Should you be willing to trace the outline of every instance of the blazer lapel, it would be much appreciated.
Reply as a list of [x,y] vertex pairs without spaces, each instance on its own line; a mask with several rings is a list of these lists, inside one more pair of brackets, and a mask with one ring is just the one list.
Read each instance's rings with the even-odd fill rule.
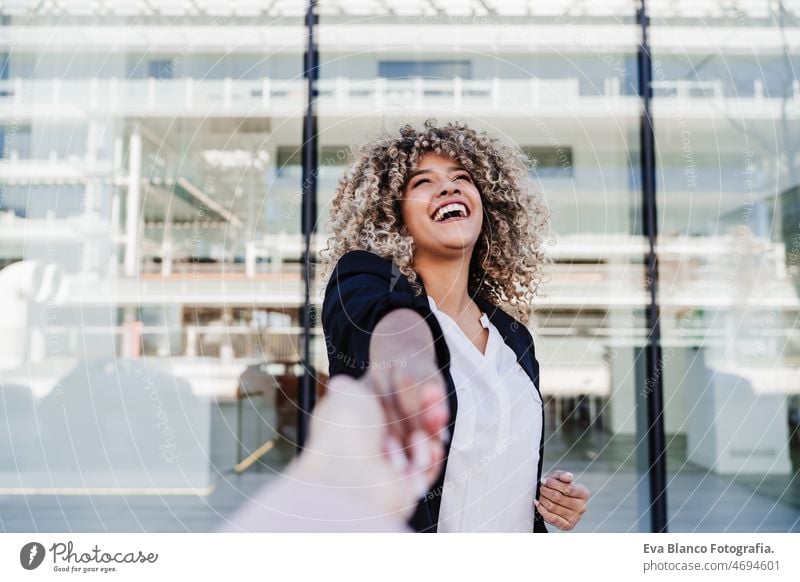
[[528,331],[518,329],[524,325],[491,303],[476,294],[473,298],[478,305],[487,315],[499,332],[508,346],[513,350],[517,357],[517,361],[539,391],[539,371],[538,363],[534,366],[535,361],[532,344],[528,343]]

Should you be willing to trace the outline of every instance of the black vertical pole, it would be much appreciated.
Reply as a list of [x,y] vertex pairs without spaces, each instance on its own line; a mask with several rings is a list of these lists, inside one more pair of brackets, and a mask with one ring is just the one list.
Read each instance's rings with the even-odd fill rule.
[[648,470],[652,532],[667,532],[665,436],[663,418],[663,364],[661,350],[660,318],[657,294],[658,284],[658,259],[655,248],[658,233],[657,224],[654,128],[651,113],[652,87],[652,63],[648,40],[649,20],[646,11],[646,0],[640,0],[637,6],[637,17],[642,36],[638,54],[639,91],[642,101],[642,112],[640,126],[640,156],[642,184],[642,207],[643,231],[648,240],[648,250],[644,258],[646,271],[645,278],[649,299],[646,316],[649,333],[645,349],[646,378],[644,396],[646,405],[647,431]]
[[303,268],[305,292],[302,314],[303,338],[303,375],[300,382],[298,414],[298,452],[302,451],[307,437],[310,415],[316,401],[316,371],[312,368],[311,333],[314,324],[312,320],[311,290],[314,280],[314,259],[312,247],[312,236],[315,231],[317,212],[317,122],[315,109],[316,89],[318,74],[318,54],[314,32],[317,17],[315,11],[316,0],[308,0],[305,24],[307,35],[307,45],[304,57],[304,75],[307,86],[307,104],[303,127],[302,156],[302,232],[304,236]]

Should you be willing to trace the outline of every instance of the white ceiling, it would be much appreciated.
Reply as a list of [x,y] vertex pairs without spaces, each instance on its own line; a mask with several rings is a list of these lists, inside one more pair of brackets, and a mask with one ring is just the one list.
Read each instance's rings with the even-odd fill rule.
[[[318,11],[320,15],[387,16],[513,17],[524,16],[631,16],[634,12],[635,0],[317,0]],[[121,16],[161,16],[170,17],[193,16],[228,17],[302,17],[306,9],[306,0],[1,0],[0,7],[2,13],[14,16],[55,15],[92,16],[98,15]],[[649,13],[655,17],[679,17],[698,18],[731,17],[770,18],[769,0],[648,0]],[[800,17],[800,0],[785,0],[783,3],[792,18]]]

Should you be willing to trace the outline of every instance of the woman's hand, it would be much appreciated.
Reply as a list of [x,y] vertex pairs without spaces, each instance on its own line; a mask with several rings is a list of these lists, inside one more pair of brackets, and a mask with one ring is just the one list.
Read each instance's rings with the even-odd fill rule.
[[542,479],[542,485],[540,489],[540,500],[534,500],[536,508],[546,522],[555,526],[562,530],[570,530],[575,527],[585,512],[590,494],[589,490],[583,485],[573,481],[574,477],[571,473],[559,470],[555,470]]

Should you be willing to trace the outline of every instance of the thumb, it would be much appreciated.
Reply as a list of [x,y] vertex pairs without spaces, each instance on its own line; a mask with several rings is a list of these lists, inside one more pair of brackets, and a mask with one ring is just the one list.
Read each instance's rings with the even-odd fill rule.
[[555,470],[551,476],[565,483],[570,483],[574,480],[574,476],[571,472],[560,470]]

